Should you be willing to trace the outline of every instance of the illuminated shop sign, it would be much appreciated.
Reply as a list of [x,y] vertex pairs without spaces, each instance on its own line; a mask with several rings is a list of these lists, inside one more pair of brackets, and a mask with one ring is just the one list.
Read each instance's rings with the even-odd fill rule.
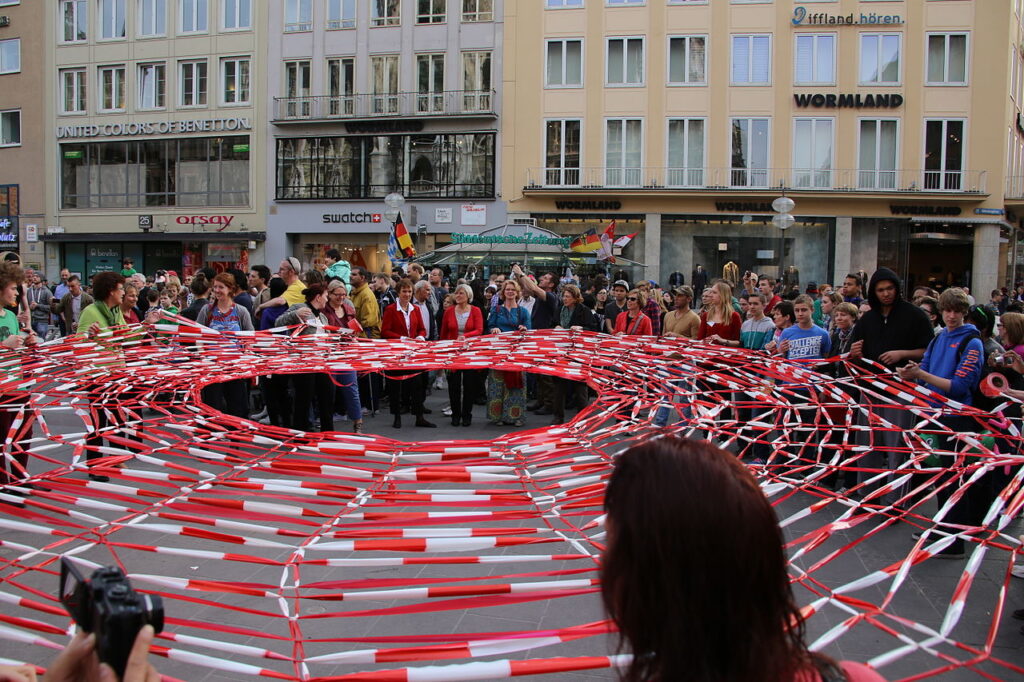
[[117,137],[162,134],[171,134],[251,130],[251,121],[247,118],[219,118],[217,119],[196,119],[177,121],[154,121],[62,126],[56,128],[57,139],[106,137]]

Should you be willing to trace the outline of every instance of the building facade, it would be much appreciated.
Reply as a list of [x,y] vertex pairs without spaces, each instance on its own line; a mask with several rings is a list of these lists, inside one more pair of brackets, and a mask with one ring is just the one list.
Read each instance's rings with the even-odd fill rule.
[[0,126],[0,251],[18,255],[25,265],[35,268],[42,266],[42,249],[36,237],[45,212],[43,186],[44,171],[40,156],[45,126],[44,92],[38,76],[43,70],[43,51],[34,48],[44,40],[44,10],[40,3],[17,0],[0,0]]
[[48,211],[40,239],[46,242],[46,267],[52,277],[62,265],[86,276],[105,270],[120,270],[122,259],[131,257],[137,270],[150,274],[162,268],[187,275],[204,266],[247,269],[250,260],[262,258],[266,208],[261,171],[265,162],[260,140],[266,122],[257,103],[265,100],[266,75],[262,58],[269,3],[247,0],[59,0],[43,3],[46,13],[46,86],[45,187]]
[[387,242],[392,223],[384,218],[384,196],[396,192],[406,199],[401,215],[420,253],[449,242],[452,232],[475,231],[506,221],[499,195],[499,127],[503,0],[287,0],[273,3],[269,20],[268,71],[266,183],[269,196],[267,258],[273,265],[286,255],[295,255],[307,266],[321,263],[326,249],[337,248],[348,261],[376,270],[389,269]]
[[[981,292],[1018,278],[1021,153],[1021,3],[1014,0],[840,0],[832,2],[657,0],[540,0],[507,5],[502,191],[512,221],[529,221],[567,236],[616,221],[618,234],[639,233],[623,256],[647,264],[629,274],[662,280],[677,272],[689,283],[751,270],[800,285],[840,282],[847,272],[890,266],[905,276],[909,284],[966,284]],[[795,201],[795,224],[783,231],[772,225],[772,201],[783,194]]]

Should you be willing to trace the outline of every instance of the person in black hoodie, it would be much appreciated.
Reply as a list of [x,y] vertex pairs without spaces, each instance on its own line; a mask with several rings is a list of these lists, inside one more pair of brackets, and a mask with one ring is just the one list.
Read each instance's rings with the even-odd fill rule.
[[[867,299],[871,308],[862,315],[853,330],[849,356],[851,360],[870,360],[890,370],[901,367],[911,361],[920,361],[934,336],[931,321],[922,309],[903,299],[900,280],[895,272],[887,268],[880,268],[872,274],[867,292]],[[870,446],[870,450],[857,462],[857,466],[863,468],[858,477],[861,483],[877,475],[879,469],[897,470],[908,458],[907,444],[903,442],[902,432],[912,428],[914,417],[910,411],[900,406],[869,407],[879,419],[891,423],[893,427],[877,428],[881,425],[867,423],[864,412],[860,412],[860,423],[873,428],[858,432],[858,444]],[[905,486],[893,492],[883,503],[893,503],[906,495]],[[862,364],[862,368],[878,372],[877,365]],[[899,401],[897,397],[891,396],[892,401]]]

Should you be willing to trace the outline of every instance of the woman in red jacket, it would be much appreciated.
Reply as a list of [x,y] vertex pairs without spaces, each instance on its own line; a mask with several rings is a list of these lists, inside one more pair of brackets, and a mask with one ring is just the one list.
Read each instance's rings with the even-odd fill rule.
[[732,291],[730,285],[723,281],[717,281],[708,291],[708,307],[700,316],[700,325],[697,338],[706,342],[735,347],[741,347],[740,338],[742,319],[739,313],[734,310],[731,303],[732,299]]
[[[419,310],[411,303],[413,284],[409,279],[402,279],[398,285],[398,301],[385,309],[381,327],[381,338],[388,339],[414,338],[424,340],[426,333]],[[422,372],[411,375],[403,371],[390,371],[386,373],[391,413],[394,417],[393,428],[401,428],[401,413],[403,397],[408,397],[412,413],[416,416],[415,426],[432,428],[437,426],[423,417],[423,406],[425,399],[424,375]]]
[[614,335],[651,335],[653,327],[650,318],[642,311],[647,302],[647,294],[635,288],[627,294],[626,303],[626,310],[617,316],[614,331]]
[[[462,341],[467,338],[483,335],[483,317],[479,308],[471,304],[473,297],[472,289],[466,284],[461,284],[454,291],[455,304],[445,310],[442,321],[440,335],[440,340],[455,340]],[[472,408],[479,392],[478,374],[477,370],[448,370],[448,389],[452,413],[452,426],[470,426],[472,419]]]

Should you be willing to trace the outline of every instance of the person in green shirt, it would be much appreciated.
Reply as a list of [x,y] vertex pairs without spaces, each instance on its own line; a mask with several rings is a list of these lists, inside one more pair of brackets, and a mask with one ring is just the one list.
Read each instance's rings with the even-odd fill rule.
[[[25,273],[18,264],[4,261],[0,266],[0,326],[0,345],[10,350],[14,350],[38,344],[38,338],[29,325],[24,332],[16,314],[7,308],[16,307],[19,287],[25,279]],[[28,473],[28,451],[21,443],[32,438],[31,421],[28,426],[10,440],[11,446],[0,445],[9,451],[0,454],[0,484],[7,484],[26,477]],[[16,399],[10,394],[0,396],[0,433],[8,434],[22,405],[28,396],[19,393]],[[19,492],[11,490],[6,492],[15,494]]]
[[133,266],[133,262],[131,258],[125,258],[122,262],[122,266],[121,275],[127,278],[137,274],[137,272]]

